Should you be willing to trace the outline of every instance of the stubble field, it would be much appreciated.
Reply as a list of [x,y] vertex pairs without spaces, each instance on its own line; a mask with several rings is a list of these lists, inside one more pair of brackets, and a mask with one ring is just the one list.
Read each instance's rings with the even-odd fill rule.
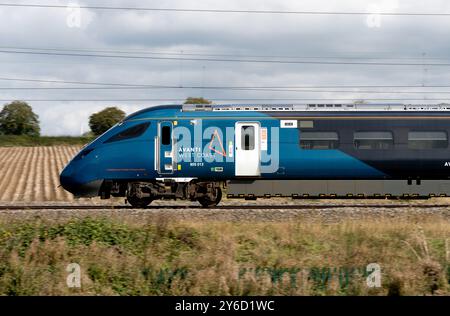
[[24,202],[39,201],[73,201],[72,195],[59,187],[59,174],[65,165],[75,154],[80,148],[80,146],[42,146],[40,147],[0,147],[0,201],[20,201]]

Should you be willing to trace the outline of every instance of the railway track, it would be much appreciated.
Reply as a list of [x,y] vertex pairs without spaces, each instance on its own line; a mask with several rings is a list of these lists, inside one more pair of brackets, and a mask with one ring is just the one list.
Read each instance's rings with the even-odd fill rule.
[[233,202],[228,202],[212,208],[203,208],[196,203],[176,201],[165,204],[160,202],[141,209],[134,208],[129,205],[120,204],[68,203],[61,202],[49,203],[41,202],[23,203],[6,203],[0,204],[0,221],[14,221],[29,220],[34,222],[36,218],[53,221],[62,221],[85,217],[116,218],[122,221],[136,221],[140,223],[151,221],[170,220],[182,220],[198,222],[207,221],[244,222],[278,222],[307,221],[327,223],[334,223],[349,220],[353,221],[373,219],[406,220],[414,222],[420,222],[434,218],[440,218],[450,222],[450,203],[442,201],[423,203],[418,202],[410,203],[357,202],[343,203],[336,202],[324,203],[298,203],[290,204],[281,202],[277,203],[255,203],[241,204]]
[[[328,204],[326,205],[314,204],[312,205],[221,205],[206,209],[199,206],[191,205],[179,206],[181,205],[151,205],[140,209],[143,210],[176,209],[183,209],[190,210],[194,209],[207,210],[268,210],[272,209],[277,210],[283,209],[288,210],[330,209],[340,209],[353,208],[364,209],[377,208],[390,209],[413,208],[419,209],[436,208],[444,209],[445,208],[449,208],[450,213],[450,204],[351,204],[347,205],[343,204]],[[112,210],[133,210],[137,209],[126,205],[119,205],[115,206],[111,205],[0,205],[0,211],[5,210],[19,210],[23,211],[30,210]]]

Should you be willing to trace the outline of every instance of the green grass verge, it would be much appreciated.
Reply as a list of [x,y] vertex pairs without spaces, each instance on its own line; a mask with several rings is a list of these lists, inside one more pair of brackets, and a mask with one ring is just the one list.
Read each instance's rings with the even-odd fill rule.
[[83,137],[61,136],[43,136],[35,137],[23,135],[0,135],[0,147],[25,146],[44,146],[67,145],[84,145],[88,143],[95,138],[89,137]]
[[[421,221],[420,225],[405,221],[365,220],[331,224],[296,222],[285,223],[209,222],[172,221],[162,216],[144,222],[135,219],[95,218],[90,217],[54,222],[37,218],[26,220],[12,219],[0,222],[0,295],[399,295],[449,295],[448,240],[450,233],[450,225],[445,220]],[[81,288],[69,288],[66,282],[69,272],[65,271],[70,263],[77,263],[81,268]],[[372,262],[381,266],[381,287],[372,288],[367,286],[367,266]]]

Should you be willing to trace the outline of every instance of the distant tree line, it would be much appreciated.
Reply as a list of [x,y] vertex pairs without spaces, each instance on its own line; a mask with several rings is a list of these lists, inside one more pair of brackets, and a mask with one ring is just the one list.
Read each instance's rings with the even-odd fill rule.
[[[6,104],[0,112],[0,135],[17,135],[40,136],[39,116],[33,112],[32,108],[27,102],[21,101],[13,101],[12,103]],[[117,107],[108,107],[100,111],[92,114],[89,118],[89,126],[94,137],[102,134],[106,131],[125,118],[125,112]],[[188,97],[184,103],[187,104],[211,104],[212,102],[201,97]]]

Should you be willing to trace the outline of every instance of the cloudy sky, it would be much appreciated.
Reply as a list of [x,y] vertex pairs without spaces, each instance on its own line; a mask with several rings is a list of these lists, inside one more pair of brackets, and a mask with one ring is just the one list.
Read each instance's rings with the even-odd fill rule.
[[[435,103],[447,101],[450,97],[450,54],[450,16],[310,15],[286,14],[213,13],[83,9],[7,7],[0,6],[0,81],[1,105],[15,99],[28,101],[40,118],[43,135],[76,135],[88,131],[88,115],[107,106],[118,106],[128,113],[157,104],[177,103],[189,96],[201,96],[212,99],[217,103],[258,103],[264,100],[268,103],[340,102],[364,99],[382,102]],[[14,2],[19,3],[94,6],[205,9],[303,11],[357,12],[450,12],[450,1],[429,1],[283,0],[252,0],[86,1],[35,0]],[[208,87],[276,87],[271,89],[208,89]],[[187,88],[156,88],[149,85]],[[419,87],[442,85],[449,87]],[[410,65],[391,65],[404,62]],[[393,101],[379,99],[406,99]],[[77,82],[69,84],[56,81]]]

